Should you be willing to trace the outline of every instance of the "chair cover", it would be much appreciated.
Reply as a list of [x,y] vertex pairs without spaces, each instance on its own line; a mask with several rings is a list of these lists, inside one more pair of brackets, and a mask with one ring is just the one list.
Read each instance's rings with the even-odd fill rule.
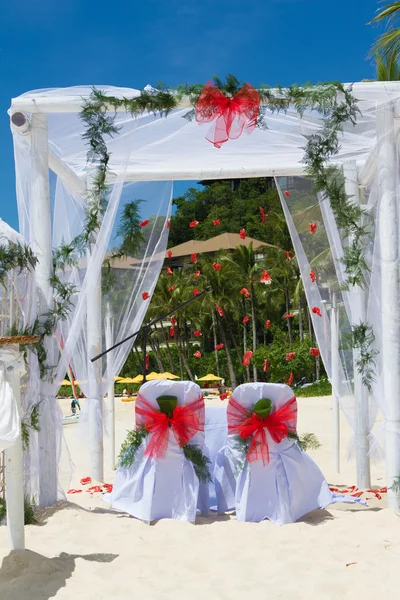
[[[301,449],[296,441],[287,437],[277,444],[266,429],[270,457],[269,464],[264,464],[262,459],[254,462],[245,462],[243,468],[243,457],[237,445],[237,436],[229,433],[226,446],[218,453],[214,473],[218,510],[225,511],[236,507],[237,520],[257,522],[267,518],[279,524],[293,523],[307,513],[315,509],[324,507],[334,501],[325,478],[313,460]],[[232,397],[245,408],[249,408],[262,398],[269,398],[273,404],[273,413],[294,397],[294,392],[285,384],[251,383],[237,386]]]
[[20,375],[25,373],[24,364],[17,346],[0,347],[0,452],[12,446],[20,435],[21,426],[19,408],[14,397],[13,389],[7,378],[7,369],[10,367],[17,370]]
[[[195,522],[197,506],[203,511],[208,510],[208,484],[201,484],[194,470],[193,464],[185,458],[183,450],[179,445],[171,428],[165,457],[160,459],[145,456],[146,449],[153,434],[149,434],[137,452],[132,466],[128,468],[118,467],[113,491],[107,498],[114,508],[122,510],[137,518],[148,522],[164,518],[170,518],[192,522]],[[151,406],[159,410],[156,399],[164,394],[178,397],[178,405],[186,405],[202,397],[199,385],[186,381],[152,381],[144,384],[139,392]],[[199,445],[203,450],[204,432],[198,432],[188,443]]]

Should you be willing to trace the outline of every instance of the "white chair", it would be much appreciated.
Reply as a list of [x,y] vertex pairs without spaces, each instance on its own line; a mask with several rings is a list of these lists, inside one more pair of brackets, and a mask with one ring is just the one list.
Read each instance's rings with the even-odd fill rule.
[[[322,473],[314,462],[300,447],[295,439],[286,436],[279,443],[272,438],[267,427],[262,430],[266,436],[269,452],[269,460],[258,459],[251,462],[245,460],[246,455],[243,451],[243,445],[238,445],[238,435],[232,432],[228,433],[227,445],[219,452],[214,471],[214,479],[216,490],[218,511],[224,511],[235,508],[237,520],[257,522],[268,519],[279,524],[292,523],[314,509],[325,507],[333,501],[332,494]],[[239,405],[252,413],[254,405],[263,398],[269,398],[272,402],[271,415],[280,409],[293,398],[294,394],[290,387],[279,384],[254,383],[237,386],[232,397]],[[294,427],[297,423],[297,404],[295,400],[291,407],[295,410]],[[229,416],[232,399],[228,406],[228,427],[232,420]]]
[[[192,462],[186,459],[183,450],[180,446],[171,427],[168,432],[168,441],[165,455],[161,458],[146,456],[146,451],[154,433],[150,433],[144,440],[137,451],[132,465],[127,468],[118,467],[113,491],[107,498],[114,508],[124,511],[139,519],[148,522],[163,518],[169,518],[195,522],[197,506],[202,511],[208,511],[208,484],[199,485],[199,480],[195,472]],[[140,394],[153,409],[160,412],[160,407],[157,401],[161,396],[173,396],[177,398],[177,405],[187,405],[201,398],[201,390],[198,385],[187,381],[172,381],[164,380],[147,382],[140,388]],[[198,445],[202,450],[204,441],[204,432],[200,431],[190,440],[189,445]],[[140,422],[137,412],[141,401],[138,399],[135,408],[136,422]],[[204,401],[202,401],[202,411],[204,417]]]

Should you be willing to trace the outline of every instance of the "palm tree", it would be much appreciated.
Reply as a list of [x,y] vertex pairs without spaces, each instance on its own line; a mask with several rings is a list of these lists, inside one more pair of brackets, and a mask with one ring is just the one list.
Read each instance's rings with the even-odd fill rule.
[[372,47],[369,56],[371,57],[375,55],[380,56],[384,58],[390,55],[397,58],[400,50],[400,27],[389,28],[392,24],[397,22],[400,18],[400,1],[388,3],[372,20],[371,23],[379,23],[386,22],[388,29],[386,32],[379,36],[375,43]]

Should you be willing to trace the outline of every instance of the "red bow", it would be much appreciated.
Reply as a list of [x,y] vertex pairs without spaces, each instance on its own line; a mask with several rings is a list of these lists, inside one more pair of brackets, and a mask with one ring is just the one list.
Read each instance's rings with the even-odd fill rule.
[[274,442],[279,443],[288,436],[288,433],[296,433],[297,408],[295,396],[289,400],[279,409],[263,418],[254,411],[251,415],[247,409],[240,404],[231,396],[227,410],[228,434],[237,434],[243,439],[251,438],[250,445],[245,459],[249,462],[254,462],[262,458],[264,465],[269,463],[269,455],[268,434]]
[[208,82],[204,87],[200,95],[196,108],[196,120],[200,123],[208,123],[215,121],[206,138],[218,148],[229,139],[238,139],[245,129],[248,134],[256,128],[260,107],[260,98],[259,94],[255,88],[248,84],[244,85],[233,98],[226,97],[212,82]]
[[188,404],[176,406],[171,417],[153,408],[149,402],[138,392],[136,403],[136,424],[137,428],[144,427],[152,435],[147,445],[145,452],[145,456],[159,459],[164,458],[167,450],[169,437],[169,430],[172,429],[174,435],[180,447],[185,445],[199,432],[204,430],[205,411],[204,406],[204,401],[201,397]]

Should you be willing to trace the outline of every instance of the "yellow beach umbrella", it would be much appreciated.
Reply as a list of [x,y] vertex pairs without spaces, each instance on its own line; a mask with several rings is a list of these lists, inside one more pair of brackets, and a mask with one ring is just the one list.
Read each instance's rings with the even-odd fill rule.
[[164,374],[160,374],[155,372],[152,372],[148,375],[146,375],[146,380],[148,381],[152,381],[166,379],[166,377],[164,377]]
[[71,386],[71,384],[72,386],[71,381],[65,379],[58,385],[62,386],[66,386],[67,385]]
[[133,377],[133,382],[137,384],[142,383],[143,381],[143,375],[139,374],[134,378]]
[[221,381],[223,378],[217,376],[213,374],[207,374],[207,375],[203,377],[198,379],[197,381]]
[[114,376],[115,383],[116,382],[120,382],[123,378],[119,376]]
[[169,372],[166,372],[162,374],[166,377],[164,378],[172,380],[175,379],[180,379],[180,377],[173,374]]
[[138,382],[135,377],[135,379],[127,377],[128,378],[121,378],[118,383],[127,384],[138,383]]

